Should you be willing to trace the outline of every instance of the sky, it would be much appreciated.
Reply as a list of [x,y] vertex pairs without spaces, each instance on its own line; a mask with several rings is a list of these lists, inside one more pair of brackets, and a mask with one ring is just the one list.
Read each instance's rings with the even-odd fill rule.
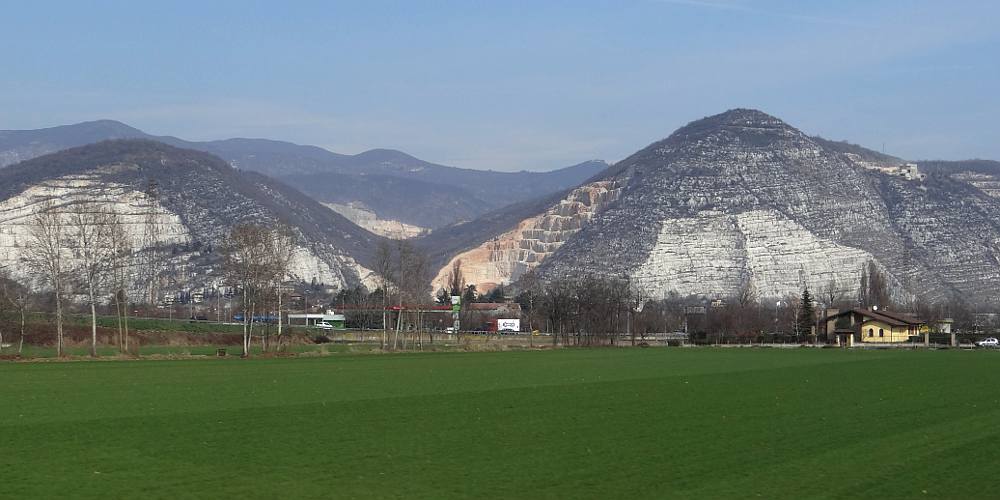
[[761,109],[812,135],[857,143],[908,159],[1000,158],[1000,2],[843,0],[835,1],[692,0],[442,1],[127,1],[61,2],[0,0],[0,129],[38,128],[98,119],[117,119],[155,135],[172,135],[191,140],[260,137],[321,146],[340,153],[356,153],[373,148],[394,148],[440,164],[495,170],[548,170],[592,159],[619,160],[694,120],[738,107]]

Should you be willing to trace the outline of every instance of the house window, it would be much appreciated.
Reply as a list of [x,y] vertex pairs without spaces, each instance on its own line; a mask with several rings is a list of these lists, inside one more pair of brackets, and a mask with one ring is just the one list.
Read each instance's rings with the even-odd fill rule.
[[879,331],[879,337],[884,337],[884,332],[882,328],[880,328]]
[[873,337],[874,335],[874,331],[871,327],[868,332],[868,337]]

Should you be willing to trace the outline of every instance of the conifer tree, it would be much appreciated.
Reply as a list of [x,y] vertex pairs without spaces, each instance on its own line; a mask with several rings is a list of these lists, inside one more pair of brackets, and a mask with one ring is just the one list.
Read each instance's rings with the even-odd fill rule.
[[813,298],[807,287],[802,292],[796,323],[796,331],[798,335],[807,335],[811,332],[811,328],[814,324],[815,320],[815,311],[813,302]]

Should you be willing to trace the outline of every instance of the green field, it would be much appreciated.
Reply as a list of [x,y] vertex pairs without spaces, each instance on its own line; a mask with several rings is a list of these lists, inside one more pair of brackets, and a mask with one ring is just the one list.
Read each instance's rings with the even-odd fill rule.
[[[242,353],[241,346],[217,346],[213,345],[203,346],[168,345],[150,345],[139,347],[138,351],[139,355],[144,357],[157,356],[216,356],[218,347],[225,348],[228,356],[238,356]],[[370,352],[378,349],[378,345],[354,344],[297,344],[282,346],[282,352],[299,353],[325,354],[341,352]],[[22,358],[28,360],[35,360],[58,357],[56,347],[27,345],[22,349]],[[72,357],[89,357],[90,348],[77,346],[65,348],[65,355]],[[118,358],[120,354],[118,347],[98,346],[98,356],[108,358]],[[251,349],[252,355],[260,355],[262,351],[259,345],[254,345]],[[11,355],[17,350],[8,348],[0,353]]]
[[[182,318],[181,319],[129,317],[128,324],[130,331],[147,331],[151,330],[160,331],[178,331],[188,333],[242,333],[243,326],[239,324],[218,323],[213,321],[193,321]],[[118,325],[118,317],[110,316],[98,316],[97,323],[99,327],[116,329]],[[72,315],[67,318],[67,323],[86,326],[91,326],[91,317],[84,315]],[[260,327],[255,325],[255,331]],[[38,315],[42,318],[47,316]]]
[[0,498],[30,498],[63,496],[100,498],[341,497],[548,497],[552,498],[887,497],[995,497],[1000,489],[996,466],[1000,461],[1000,391],[996,388],[1000,353],[960,351],[860,351],[801,349],[678,349],[660,348],[335,356],[304,359],[0,363]]

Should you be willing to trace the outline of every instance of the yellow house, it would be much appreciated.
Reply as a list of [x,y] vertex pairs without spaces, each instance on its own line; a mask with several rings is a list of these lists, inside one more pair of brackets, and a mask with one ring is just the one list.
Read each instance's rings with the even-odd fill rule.
[[874,319],[869,319],[861,324],[861,342],[906,342],[911,335],[909,325],[892,325],[885,321]]
[[925,322],[904,314],[880,310],[852,309],[841,312],[833,311],[823,319],[827,327],[828,338],[832,333],[843,343],[849,344],[859,341],[865,343],[902,343],[927,332],[928,328]]

